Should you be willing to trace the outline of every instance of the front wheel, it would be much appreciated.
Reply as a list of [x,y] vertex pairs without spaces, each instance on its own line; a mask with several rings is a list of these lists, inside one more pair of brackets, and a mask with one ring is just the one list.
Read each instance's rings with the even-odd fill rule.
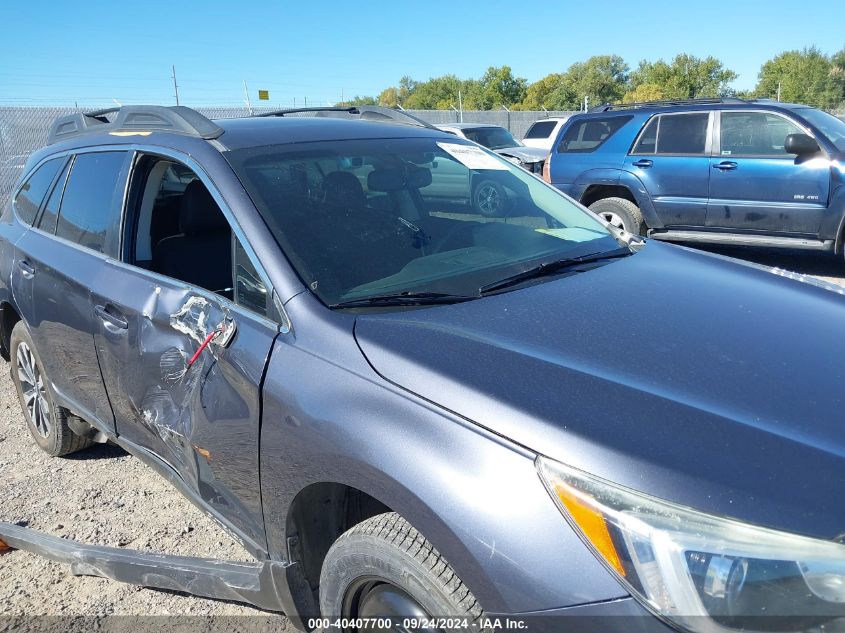
[[37,445],[48,454],[55,457],[65,455],[83,449],[92,443],[89,439],[76,435],[69,427],[67,421],[67,411],[55,404],[51,388],[40,359],[24,321],[19,321],[13,328],[10,339],[11,363],[11,373],[28,428]]
[[437,550],[414,528],[397,513],[385,513],[371,518],[355,526],[339,537],[330,549],[323,564],[320,582],[320,605],[323,618],[346,620],[369,619],[375,623],[371,628],[347,628],[343,631],[382,631],[385,621],[392,622],[391,631],[429,630],[414,624],[433,618],[450,618],[462,630],[481,632],[483,611],[472,594]]
[[506,190],[502,185],[492,180],[482,180],[475,187],[473,191],[473,207],[480,214],[486,217],[501,217],[505,215],[509,207],[510,203]]
[[635,235],[645,235],[647,230],[641,211],[634,203],[623,198],[612,197],[599,200],[590,204],[589,209],[611,225]]

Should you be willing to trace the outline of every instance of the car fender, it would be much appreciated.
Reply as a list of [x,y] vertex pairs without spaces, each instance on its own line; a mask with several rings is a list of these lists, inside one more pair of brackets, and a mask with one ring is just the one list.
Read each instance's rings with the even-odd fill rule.
[[653,203],[642,181],[634,174],[628,171],[620,170],[619,185],[625,187],[633,195],[646,223],[649,228],[661,228],[664,226],[655,210]]
[[819,239],[835,239],[835,253],[841,253],[845,242],[845,203],[845,184],[840,184],[830,193],[829,203],[826,211],[822,219],[819,229]]
[[[541,483],[534,464],[535,454],[384,380],[370,367],[348,330],[321,328],[320,340],[309,340],[308,334],[278,338],[265,379],[261,441],[261,488],[271,557],[285,559],[288,555],[288,516],[296,496],[313,484],[338,483],[360,490],[402,515],[429,540],[448,561],[485,609],[506,612],[521,612],[611,599],[627,594],[575,535]],[[293,299],[286,307],[294,323],[306,321],[303,304],[317,301],[311,296]],[[310,320],[322,318],[315,309]]]

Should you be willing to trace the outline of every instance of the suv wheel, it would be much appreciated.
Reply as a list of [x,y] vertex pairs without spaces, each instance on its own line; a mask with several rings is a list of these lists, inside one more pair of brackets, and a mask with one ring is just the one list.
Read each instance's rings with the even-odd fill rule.
[[29,430],[37,445],[51,456],[62,456],[79,450],[88,446],[92,443],[89,439],[78,436],[67,425],[67,411],[55,404],[49,381],[43,370],[43,366],[24,322],[20,320],[13,328],[10,339],[11,359],[11,373]]
[[645,235],[647,228],[640,210],[634,203],[623,198],[613,197],[596,201],[589,206],[590,210],[594,212],[611,225],[624,230],[635,235]]
[[472,594],[433,546],[414,528],[397,513],[385,513],[371,518],[355,526],[339,537],[330,549],[323,564],[320,581],[320,604],[322,617],[347,619],[364,618],[390,618],[394,626],[387,630],[406,631],[402,624],[404,618],[452,617],[466,621],[467,631],[479,631],[483,611]]

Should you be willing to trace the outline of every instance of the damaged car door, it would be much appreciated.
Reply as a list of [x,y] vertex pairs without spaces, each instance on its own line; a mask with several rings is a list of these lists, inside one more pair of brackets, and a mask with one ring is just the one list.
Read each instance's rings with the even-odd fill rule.
[[[160,195],[165,183],[166,161],[143,156],[136,160],[128,200],[141,199],[125,206],[123,261],[108,261],[93,285],[93,307],[98,323],[95,341],[119,436],[167,475],[178,474],[177,485],[243,536],[255,542],[246,544],[252,550],[265,547],[258,474],[258,444],[260,425],[260,385],[279,326],[262,307],[235,290],[234,270],[255,266],[233,231],[208,187],[196,177],[178,196]],[[178,225],[169,218],[155,215],[177,213]],[[132,190],[144,193],[133,197]]]

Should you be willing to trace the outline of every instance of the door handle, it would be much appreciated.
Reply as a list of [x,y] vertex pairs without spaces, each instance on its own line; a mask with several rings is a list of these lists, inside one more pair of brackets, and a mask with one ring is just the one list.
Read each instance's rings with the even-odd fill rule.
[[96,305],[94,309],[98,317],[105,323],[119,329],[128,329],[128,322],[124,317],[109,310],[109,305]]
[[35,274],[35,268],[25,260],[20,260],[18,263],[19,268],[22,272],[23,276],[27,279],[32,279]]
[[632,165],[639,168],[648,168],[653,165],[653,161],[648,159],[639,159],[641,160],[633,161]]
[[737,169],[738,165],[736,162],[730,161],[723,161],[713,165],[713,169],[718,169],[722,171],[732,171]]

